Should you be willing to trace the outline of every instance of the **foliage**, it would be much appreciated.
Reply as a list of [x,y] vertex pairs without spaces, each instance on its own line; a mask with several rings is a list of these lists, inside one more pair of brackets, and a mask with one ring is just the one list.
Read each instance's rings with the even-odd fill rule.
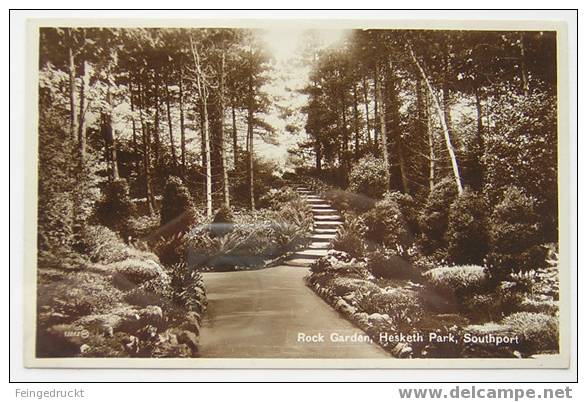
[[554,352],[558,351],[559,339],[559,326],[557,318],[543,313],[519,312],[511,315],[503,319],[502,323],[512,328],[526,343],[530,344],[534,352],[541,351],[541,352],[548,351]]
[[190,194],[180,178],[172,176],[168,178],[168,179],[164,189],[161,210],[161,226],[162,226],[183,215],[192,213],[193,206],[193,202]]
[[444,179],[435,185],[429,194],[424,207],[420,215],[419,220],[422,233],[422,245],[425,252],[430,253],[437,248],[446,248],[445,234],[448,227],[448,218],[450,206],[457,195],[457,189],[454,183],[451,179]]
[[277,210],[284,204],[291,201],[298,199],[299,197],[298,193],[290,187],[285,187],[279,188],[273,188],[269,190],[266,194],[259,198],[259,208],[269,208],[273,210]]
[[544,265],[545,251],[540,245],[542,237],[540,233],[539,219],[535,210],[536,200],[528,196],[520,189],[516,187],[510,187],[504,191],[502,200],[495,207],[489,221],[489,239],[490,251],[488,258],[491,274],[496,278],[503,278],[512,272],[524,271],[537,268]]
[[361,295],[357,301],[359,307],[368,314],[378,313],[387,315],[394,329],[398,331],[409,330],[415,326],[422,317],[423,307],[420,302],[418,294],[414,291],[401,288],[395,288],[384,292],[371,292]]
[[488,284],[489,279],[487,274],[485,268],[473,265],[463,265],[465,266],[441,267],[430,270],[422,274],[426,282],[427,286],[440,296],[444,298],[449,302],[462,300],[464,296],[483,291]]
[[184,263],[178,263],[169,267],[167,272],[170,277],[170,298],[174,306],[179,309],[187,307],[190,311],[194,311],[198,313],[203,313],[206,307],[206,297],[202,274],[195,270],[191,269]]
[[484,160],[486,168],[485,190],[491,203],[496,204],[502,201],[502,195],[512,184],[518,187],[533,200],[533,207],[543,231],[539,234],[543,242],[556,239],[558,214],[557,179],[557,114],[556,97],[546,92],[534,91],[526,96],[509,92],[495,99],[489,106],[495,120],[495,129],[488,133]]
[[99,223],[118,232],[125,238],[130,232],[130,221],[131,217],[135,211],[134,204],[130,201],[128,185],[125,179],[120,179],[107,183],[103,197],[96,205],[96,216]]
[[124,243],[118,234],[103,226],[88,225],[84,227],[82,234],[81,247],[82,253],[88,257],[93,262],[104,264],[109,264],[123,261],[129,259],[135,259],[146,261],[150,260],[158,262],[158,258],[155,254],[137,249]]
[[387,197],[382,200],[377,202],[374,208],[363,215],[367,229],[365,234],[367,239],[376,243],[376,245],[382,245],[395,250],[398,255],[406,255],[408,249],[411,245],[413,241],[413,236],[411,231],[397,202],[390,197]]
[[365,252],[365,245],[364,240],[366,228],[363,221],[360,217],[354,217],[350,215],[346,215],[345,221],[336,234],[335,238],[331,241],[332,247],[336,250],[342,251],[347,253],[352,257],[362,257]]
[[369,155],[359,160],[350,172],[349,181],[349,189],[354,192],[362,194],[375,199],[378,199],[382,197],[387,187],[385,180],[385,167],[382,160]]
[[389,279],[398,278],[402,279],[409,278],[413,278],[417,276],[415,270],[409,262],[403,257],[398,255],[393,251],[385,249],[378,249],[373,252],[367,254],[367,269],[376,277]]
[[486,212],[487,205],[484,199],[476,193],[470,190],[465,190],[462,194],[458,196],[450,206],[446,236],[446,240],[448,245],[448,255],[451,261],[457,264],[481,264],[486,254],[488,241]]

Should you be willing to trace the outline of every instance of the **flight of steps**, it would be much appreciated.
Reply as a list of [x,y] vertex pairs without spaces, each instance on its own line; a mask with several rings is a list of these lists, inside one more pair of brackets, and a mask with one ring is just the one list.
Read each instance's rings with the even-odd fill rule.
[[295,252],[291,259],[286,262],[286,265],[307,267],[315,260],[327,254],[330,242],[336,235],[338,228],[343,224],[342,219],[337,210],[333,208],[329,202],[319,197],[306,187],[301,186],[297,186],[296,190],[306,201],[311,207],[313,215],[313,228],[311,236],[311,243],[306,249]]

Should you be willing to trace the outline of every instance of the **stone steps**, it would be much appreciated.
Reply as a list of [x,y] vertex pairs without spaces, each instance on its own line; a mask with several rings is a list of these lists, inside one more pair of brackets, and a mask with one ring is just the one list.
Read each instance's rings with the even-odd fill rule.
[[293,253],[292,258],[285,262],[285,266],[308,267],[317,259],[328,254],[330,247],[330,241],[335,238],[339,227],[343,224],[343,220],[338,211],[326,200],[317,195],[307,187],[301,186],[293,186],[301,196],[310,206],[313,217],[313,224],[312,233],[310,237],[311,242],[306,249]]
[[322,215],[332,215],[337,213],[338,211],[335,209],[323,207],[324,208],[312,208],[311,211],[315,216]]
[[327,215],[315,214],[314,216],[314,220],[317,221],[339,221],[339,223],[342,219],[343,218],[339,215]]

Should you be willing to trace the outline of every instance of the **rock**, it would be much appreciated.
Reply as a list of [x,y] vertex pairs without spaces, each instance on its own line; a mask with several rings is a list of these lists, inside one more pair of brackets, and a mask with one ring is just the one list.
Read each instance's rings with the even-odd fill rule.
[[80,347],[80,353],[83,354],[87,354],[91,349],[90,345],[84,344]]
[[132,355],[137,355],[139,351],[139,339],[136,337],[132,335],[127,335],[122,339],[122,343],[125,350],[129,355],[134,356]]
[[368,320],[371,321],[384,321],[386,320],[385,315],[378,313],[373,313],[368,316]]
[[140,340],[149,341],[156,339],[158,334],[158,329],[152,325],[148,325],[138,331],[137,334]]
[[143,324],[152,325],[158,328],[160,328],[164,323],[163,311],[162,311],[161,307],[152,305],[146,307],[142,309],[138,312],[140,319]]
[[183,329],[190,331],[198,335],[200,334],[200,325],[201,319],[199,314],[195,312],[192,311],[187,313],[185,317],[185,321],[180,325],[180,328]]
[[188,346],[192,352],[192,356],[196,356],[198,352],[198,346],[199,340],[198,336],[194,333],[186,330],[183,330],[177,334],[177,340],[180,344],[184,344]]
[[412,347],[410,345],[403,343],[398,343],[392,350],[392,354],[397,357],[400,358],[407,358],[412,357],[413,351]]

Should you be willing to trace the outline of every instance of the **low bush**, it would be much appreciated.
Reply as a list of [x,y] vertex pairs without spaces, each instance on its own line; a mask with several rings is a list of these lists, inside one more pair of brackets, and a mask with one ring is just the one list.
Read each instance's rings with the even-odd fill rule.
[[349,176],[349,190],[356,193],[360,193],[374,199],[380,199],[388,186],[388,185],[385,181],[386,174],[384,165],[382,160],[369,155],[362,158],[353,166]]
[[425,280],[427,287],[433,291],[440,297],[444,299],[451,304],[461,302],[464,296],[483,292],[488,285],[489,278],[484,268],[480,266],[468,265],[466,266],[442,267],[430,270],[422,274]]
[[420,214],[419,221],[422,234],[422,248],[425,253],[429,254],[440,248],[446,248],[446,244],[445,235],[447,231],[450,206],[457,195],[457,189],[453,180],[448,178],[437,183],[429,194],[423,210]]
[[559,327],[557,318],[543,313],[520,312],[510,315],[502,320],[502,324],[509,326],[513,330],[522,338],[525,343],[531,347],[530,353],[543,352],[557,352],[559,348]]
[[342,251],[347,253],[353,257],[363,257],[365,252],[365,245],[364,241],[366,228],[361,218],[348,215],[346,215],[344,224],[340,228],[331,243],[333,248],[336,250]]
[[449,211],[447,231],[445,236],[448,247],[447,251],[449,259],[456,264],[482,264],[487,252],[488,246],[487,224],[486,215],[487,205],[484,199],[476,193],[467,189],[455,199],[451,205]]
[[487,257],[490,268],[490,273],[498,280],[506,277],[513,272],[524,271],[541,267],[545,265],[546,250],[540,246],[541,236],[538,217],[535,211],[536,200],[524,194],[522,190],[515,187],[509,187],[504,193],[502,201],[496,206],[489,220],[489,236],[490,252]]
[[113,283],[117,288],[125,290],[131,289],[143,283],[166,275],[162,267],[154,261],[150,260],[145,260],[128,259],[110,264],[106,267],[111,274]]
[[284,204],[291,201],[295,200],[299,198],[299,194],[294,190],[290,187],[277,188],[279,189],[274,188],[269,190],[266,194],[261,197],[260,196],[258,208],[268,208],[273,210],[277,210]]
[[508,315],[521,310],[521,306],[527,293],[514,282],[501,282],[495,287],[486,292],[469,294],[462,297],[462,306],[465,312],[473,321],[477,322],[496,321]]
[[129,245],[124,244],[120,236],[111,230],[103,226],[99,226],[87,225],[83,230],[81,237],[82,251],[92,262],[104,264],[108,264],[126,260],[130,258],[144,261],[149,260],[158,261],[157,256],[150,252],[139,250]]
[[364,279],[368,277],[370,274],[366,267],[363,259],[353,257],[349,254],[345,252],[331,249],[326,256],[321,257],[312,263],[310,267],[311,274],[333,274],[339,276],[344,276]]
[[129,230],[130,234],[133,238],[138,239],[145,237],[152,233],[156,231],[160,224],[160,216],[156,214],[152,215],[154,216],[149,215],[137,216],[133,216],[129,221]]
[[379,249],[375,251],[367,254],[367,268],[376,278],[397,279],[405,279],[417,277],[416,272],[412,266],[406,258],[399,256],[392,251],[385,249]]
[[395,330],[400,331],[408,331],[413,328],[418,323],[422,316],[423,309],[417,292],[401,288],[395,288],[388,291],[380,292],[371,292],[361,295],[357,303],[360,309],[368,314],[383,314],[387,315]]

